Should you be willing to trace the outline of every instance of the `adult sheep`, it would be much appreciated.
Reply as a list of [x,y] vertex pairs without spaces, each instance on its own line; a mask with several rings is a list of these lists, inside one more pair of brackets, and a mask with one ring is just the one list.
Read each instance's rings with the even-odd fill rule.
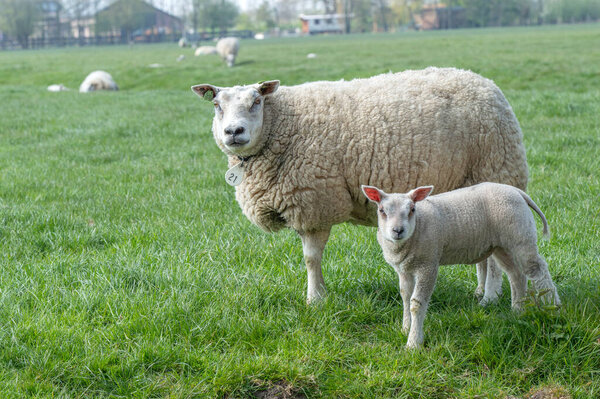
[[233,67],[237,54],[239,50],[239,39],[235,37],[227,37],[220,39],[217,43],[216,50],[222,59],[226,61],[228,67]]
[[[466,70],[433,67],[422,70],[380,75],[369,78],[334,82],[322,81],[281,88],[277,80],[252,85],[223,88],[207,84],[192,86],[193,91],[203,98],[211,97],[216,109],[212,129],[217,144],[228,156],[231,174],[227,177],[237,180],[236,198],[246,216],[265,231],[275,231],[287,227],[296,230],[301,237],[308,276],[307,301],[312,301],[326,294],[321,268],[322,254],[333,225],[347,221],[370,226],[377,226],[376,208],[361,194],[361,184],[376,186],[388,192],[404,192],[421,185],[434,185],[439,193],[485,181],[501,182],[525,189],[528,175],[526,156],[519,124],[510,106],[500,90],[492,81]],[[495,300],[500,293],[503,276],[490,260],[487,269],[485,262],[478,264],[478,291],[485,289],[483,303]]]
[[100,90],[118,90],[118,86],[110,74],[104,71],[99,70],[90,73],[84,80],[80,86],[79,91],[82,92],[88,92]]

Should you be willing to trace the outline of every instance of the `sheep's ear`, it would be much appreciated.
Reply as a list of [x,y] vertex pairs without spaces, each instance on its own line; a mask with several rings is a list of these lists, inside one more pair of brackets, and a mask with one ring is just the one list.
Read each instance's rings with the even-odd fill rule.
[[361,188],[365,196],[370,200],[374,202],[379,203],[384,196],[385,194],[384,192],[373,186],[370,186],[362,185]]
[[408,193],[408,196],[413,200],[411,201],[415,202],[423,200],[428,197],[433,190],[435,186],[422,186],[424,187],[419,187],[412,190]]
[[208,84],[201,84],[199,85],[195,85],[191,87],[192,91],[202,98],[208,100],[206,101],[211,101],[217,94],[221,89],[218,87]]
[[260,82],[257,91],[263,96],[268,95],[274,93],[278,88],[280,84],[280,80],[274,80],[272,81],[268,81]]

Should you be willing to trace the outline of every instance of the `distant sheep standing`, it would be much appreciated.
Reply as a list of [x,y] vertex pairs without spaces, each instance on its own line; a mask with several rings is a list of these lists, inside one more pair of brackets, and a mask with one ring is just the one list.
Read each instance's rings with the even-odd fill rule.
[[110,74],[104,71],[99,70],[91,73],[86,77],[80,86],[79,91],[83,93],[84,92],[89,92],[101,90],[120,90]]
[[221,58],[226,61],[228,66],[231,67],[234,65],[237,54],[239,50],[239,39],[235,37],[227,37],[221,39],[217,42],[216,49]]
[[419,347],[423,341],[423,322],[434,287],[440,265],[465,264],[477,263],[491,255],[508,275],[511,288],[512,308],[519,309],[526,292],[528,278],[533,280],[535,288],[545,293],[544,300],[560,306],[560,300],[544,259],[538,254],[536,226],[530,207],[542,218],[544,236],[549,237],[547,221],[543,213],[525,192],[512,186],[494,183],[482,183],[469,187],[455,190],[429,197],[434,186],[418,187],[405,194],[388,194],[376,187],[362,186],[363,194],[378,206],[378,225],[377,238],[386,260],[398,273],[403,306],[403,332],[408,334],[407,348]]

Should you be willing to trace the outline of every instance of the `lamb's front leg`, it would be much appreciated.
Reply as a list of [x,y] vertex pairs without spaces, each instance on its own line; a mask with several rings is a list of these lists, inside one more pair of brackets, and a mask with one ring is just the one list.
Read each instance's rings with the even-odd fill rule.
[[426,313],[431,296],[434,289],[438,271],[438,265],[429,265],[417,268],[415,272],[415,287],[410,302],[411,325],[406,347],[409,348],[416,348],[422,345],[423,341],[423,326]]
[[403,304],[403,315],[402,332],[407,335],[410,331],[411,323],[410,302],[413,292],[415,285],[414,275],[409,273],[403,272],[398,272],[399,277],[400,293],[402,298]]
[[323,298],[326,293],[326,289],[322,273],[321,265],[322,255],[330,233],[330,228],[326,230],[314,232],[299,232],[302,241],[304,258],[307,270],[307,278],[308,282],[307,291],[307,303],[315,302]]

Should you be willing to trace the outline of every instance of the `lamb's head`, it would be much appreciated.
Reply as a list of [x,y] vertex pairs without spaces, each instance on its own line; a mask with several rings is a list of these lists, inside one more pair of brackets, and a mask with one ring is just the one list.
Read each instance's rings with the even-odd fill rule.
[[385,239],[394,242],[401,244],[407,240],[413,235],[415,228],[415,204],[419,201],[424,200],[433,191],[433,186],[429,186],[419,187],[404,194],[388,194],[376,187],[363,185],[361,188],[365,196],[371,201],[377,204],[378,208],[378,227]]
[[228,88],[223,88],[205,84],[192,86],[192,90],[201,97],[213,102],[215,109],[215,114],[212,128],[215,139],[220,148],[229,155],[248,156],[256,154],[265,144],[266,138],[263,134],[263,121],[264,101],[265,97],[275,92],[279,86],[279,81],[275,80],[247,86],[236,86]]

